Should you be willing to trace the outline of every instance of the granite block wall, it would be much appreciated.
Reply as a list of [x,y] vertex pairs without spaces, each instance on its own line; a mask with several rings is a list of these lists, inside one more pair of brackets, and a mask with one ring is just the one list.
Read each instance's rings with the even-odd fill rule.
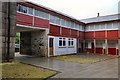
[[48,52],[48,35],[47,35],[49,30],[47,29],[45,30],[39,30],[28,32],[21,32],[20,48],[20,53],[23,54],[31,55],[38,56],[46,56],[47,58],[48,54],[47,56]]
[[[8,3],[6,2],[1,2],[0,0],[0,53],[1,59],[4,63],[6,61],[7,57],[7,46],[8,34],[7,36],[8,32]],[[10,52],[9,56],[10,54],[10,59],[13,60],[14,58],[15,43],[15,34],[16,20],[16,4],[17,3],[13,2],[11,3],[10,4]]]

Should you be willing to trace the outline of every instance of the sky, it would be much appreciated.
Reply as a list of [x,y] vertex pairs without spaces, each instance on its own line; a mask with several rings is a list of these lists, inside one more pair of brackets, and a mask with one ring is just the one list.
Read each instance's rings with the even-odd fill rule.
[[118,3],[120,0],[27,0],[30,1],[35,2],[35,3],[45,6],[54,10],[56,10],[63,13],[73,17],[80,20],[80,19],[84,19],[88,18],[97,17],[97,13],[100,13],[100,16],[102,16],[116,14],[118,13]]

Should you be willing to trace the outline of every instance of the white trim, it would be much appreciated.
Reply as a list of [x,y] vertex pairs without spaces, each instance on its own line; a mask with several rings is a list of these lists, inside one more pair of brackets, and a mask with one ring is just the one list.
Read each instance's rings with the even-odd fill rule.
[[42,19],[49,20],[49,19],[38,16],[33,15],[35,16],[33,17],[41,18]]
[[99,31],[103,31],[112,30],[110,31],[115,30],[120,30],[116,28],[117,29],[107,29],[95,30],[86,31],[84,32],[88,32]]
[[42,28],[30,26],[23,25],[17,24],[15,25],[18,26],[26,28],[37,29],[46,30],[48,28]]
[[33,15],[26,13],[21,12],[17,11],[17,13],[18,13],[31,16],[33,17],[35,15]]
[[33,8],[33,15],[30,14],[17,11],[17,13],[18,13],[31,16],[34,17],[41,18],[46,20],[50,20],[49,19],[38,16],[35,16],[35,11],[34,13],[35,8],[34,10]]
[[53,57],[55,54],[55,40],[54,42],[55,38],[54,36],[48,36],[48,57],[50,57],[50,52],[49,48],[50,50],[49,43],[49,39],[52,38],[53,38]]
[[50,49],[49,44],[49,36],[48,39],[48,52],[47,56],[50,57],[50,52],[49,47]]
[[34,23],[35,19],[34,14],[35,16],[34,10],[36,9],[33,9],[33,20],[32,24],[34,27],[34,24],[35,22]]

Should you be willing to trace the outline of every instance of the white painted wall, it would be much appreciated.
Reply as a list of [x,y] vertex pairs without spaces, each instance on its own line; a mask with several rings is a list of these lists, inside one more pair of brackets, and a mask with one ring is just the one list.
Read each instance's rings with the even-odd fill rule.
[[[67,37],[63,37],[66,38],[66,47],[64,48],[60,48],[59,45],[59,37],[52,36],[48,36],[48,39],[49,40],[49,38],[54,38],[54,45],[53,43],[54,47],[54,56],[60,55],[69,54],[77,53],[77,46],[76,42],[77,44],[77,39],[76,38],[72,38],[74,39],[74,45],[73,46],[75,47],[68,47],[68,38]],[[48,57],[49,55],[49,50],[48,51]],[[48,44],[48,49],[49,49],[49,45]],[[48,42],[49,42],[49,41],[48,41]]]

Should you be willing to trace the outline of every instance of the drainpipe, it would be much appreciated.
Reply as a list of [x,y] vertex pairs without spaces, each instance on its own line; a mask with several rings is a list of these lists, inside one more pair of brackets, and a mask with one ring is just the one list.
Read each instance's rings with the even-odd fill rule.
[[10,60],[9,57],[10,59],[10,0],[8,3],[8,15],[7,13],[8,19],[8,30],[7,33],[8,31],[7,37],[8,35],[7,46],[7,62],[11,61]]

